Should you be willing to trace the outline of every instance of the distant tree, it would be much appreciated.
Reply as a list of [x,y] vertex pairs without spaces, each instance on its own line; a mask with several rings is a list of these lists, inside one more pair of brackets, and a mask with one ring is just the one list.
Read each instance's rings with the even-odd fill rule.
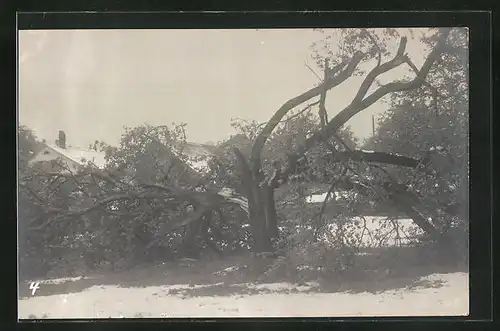
[[20,265],[21,277],[30,277],[27,271],[31,269],[35,270],[42,267],[43,263],[38,257],[40,252],[46,252],[47,248],[43,245],[45,237],[32,237],[29,233],[29,221],[44,211],[40,206],[41,197],[29,189],[28,182],[31,179],[32,169],[28,162],[43,148],[43,144],[36,136],[33,130],[26,126],[20,125],[18,129],[18,176],[19,180],[18,205],[18,236]]
[[[428,171],[424,173],[396,167],[386,169],[396,178],[405,185],[407,190],[421,197],[427,207],[426,213],[430,214],[437,209],[449,215],[459,216],[464,222],[467,218],[468,166],[468,38],[466,29],[453,29],[449,36],[445,51],[428,73],[426,82],[418,92],[412,90],[394,94],[390,101],[391,107],[380,121],[376,135],[365,142],[365,148],[384,152],[404,154],[413,157],[421,158]],[[421,39],[428,45],[436,40],[431,34]],[[445,224],[440,226],[450,226],[451,219],[444,217]],[[435,217],[436,222],[440,219]]]
[[19,162],[20,162],[19,166],[22,168],[26,167],[28,161],[32,158],[39,152],[43,145],[41,141],[37,138],[33,130],[32,130],[26,126],[20,125],[18,132],[18,150]]

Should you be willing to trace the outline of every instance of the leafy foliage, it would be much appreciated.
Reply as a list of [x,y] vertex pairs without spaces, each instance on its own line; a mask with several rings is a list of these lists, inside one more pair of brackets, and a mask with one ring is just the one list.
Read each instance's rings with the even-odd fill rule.
[[[427,170],[417,172],[395,167],[385,167],[390,174],[406,185],[409,191],[419,197],[422,210],[444,231],[452,232],[459,228],[458,239],[462,244],[466,241],[468,217],[467,213],[468,173],[468,49],[466,29],[453,29],[450,35],[446,50],[429,73],[427,80],[428,84],[418,90],[399,93],[393,96],[390,103],[391,107],[380,122],[376,135],[365,142],[365,148],[420,157]],[[433,37],[424,37],[423,41],[428,43],[432,42]]]
[[408,155],[418,157],[427,156],[429,172],[425,173],[416,173],[401,169],[391,169],[395,176],[406,182],[415,193],[426,196],[427,200],[434,200],[440,205],[466,205],[467,201],[466,194],[468,186],[468,92],[467,73],[468,69],[467,52],[467,38],[465,29],[455,29],[450,36],[450,46],[451,52],[445,53],[430,72],[428,80],[435,91],[426,86],[417,95],[415,91],[403,93],[394,96],[391,102],[392,108],[386,112],[384,118],[380,121],[376,136],[368,140],[365,144],[365,148]]
[[20,126],[18,132],[18,151],[19,167],[22,168],[26,167],[29,160],[33,158],[39,151],[42,147],[42,145],[37,139],[36,134],[32,130],[25,126]]
[[[343,125],[333,134],[326,134],[316,110],[317,102],[300,109],[290,109],[264,140],[260,160],[251,154],[261,134],[263,125],[254,121],[235,119],[232,123],[238,134],[210,150],[209,156],[197,157],[188,156],[185,125],[161,126],[144,125],[125,129],[118,147],[97,141],[89,147],[106,153],[106,169],[97,169],[89,164],[76,172],[64,171],[65,164],[59,162],[50,170],[40,165],[30,165],[26,162],[42,145],[28,128],[20,128],[19,144],[23,162],[20,162],[19,224],[21,270],[44,272],[53,268],[74,269],[102,267],[120,269],[143,263],[186,256],[198,258],[213,254],[225,255],[248,250],[257,240],[255,221],[235,205],[232,193],[226,198],[216,193],[223,189],[245,195],[262,194],[262,186],[272,181],[291,159],[291,155],[298,155],[295,170],[276,186],[271,186],[280,226],[278,238],[273,238],[275,249],[287,251],[273,262],[268,271],[284,270],[289,277],[305,266],[327,274],[347,272],[359,255],[367,224],[354,216],[361,216],[375,204],[387,203],[391,198],[384,185],[391,178],[404,185],[413,196],[415,205],[436,219],[444,219],[439,230],[463,219],[458,216],[448,220],[440,214],[441,207],[464,202],[467,183],[467,69],[467,37],[463,30],[454,29],[448,38],[447,49],[432,67],[421,88],[391,94],[390,109],[380,123],[377,135],[365,142],[364,148],[414,157],[426,164],[416,169],[376,165],[349,156],[359,143],[348,126]],[[363,52],[363,65],[348,74],[361,75],[394,55],[392,44],[398,34],[395,29],[343,29],[337,37],[326,36],[322,44],[313,45],[313,57],[320,68],[328,61],[330,69],[345,63],[359,51]],[[393,214],[371,233],[380,247],[386,234],[400,231]],[[245,183],[234,148],[253,162],[251,180]],[[316,191],[329,191],[331,199],[318,204],[308,202],[307,197]],[[432,48],[435,33],[432,29],[421,40]],[[195,172],[193,161],[207,161],[208,169]],[[312,137],[322,137],[322,141],[310,145],[304,152],[301,148]],[[255,198],[253,205],[259,207],[265,199]],[[248,182],[255,186],[248,190]]]
[[[311,106],[301,110],[293,112],[277,126],[266,143],[262,156],[264,172],[269,173],[272,171],[273,165],[285,163],[287,156],[295,152],[304,142],[310,135],[320,130],[320,125],[319,116],[313,112],[313,107]],[[344,145],[340,143],[338,139],[333,138],[328,141],[329,148],[325,143],[308,151],[307,156],[307,165],[303,163],[303,168],[308,170],[302,173],[303,177],[314,178],[323,178],[329,176],[328,167],[332,165],[326,161],[324,156],[333,148],[337,150],[345,150]],[[244,136],[248,139],[245,146],[235,146],[240,148],[247,157],[250,153],[251,147],[251,140],[255,138],[262,126],[255,121],[233,119],[232,124],[239,134]],[[354,149],[358,142],[350,127],[348,126],[338,131],[337,136],[350,148]],[[232,159],[232,155],[226,156]]]
[[[321,40],[311,45],[312,52],[311,56],[319,69],[324,70],[325,63],[325,59],[329,59],[328,64],[330,69],[334,68],[346,61],[354,54],[359,51],[364,54],[363,60],[366,62],[387,60],[393,53],[392,49],[399,36],[398,30],[391,28],[378,29],[360,28],[335,29],[332,33],[327,34],[326,30],[318,29],[326,36]],[[359,68],[355,71],[354,76],[361,76],[367,73],[365,68]],[[411,30],[409,34],[414,34]]]
[[[91,147],[106,152],[106,169],[96,169],[89,165],[76,172],[47,171],[47,167],[38,164],[23,166],[20,175],[20,234],[23,260],[31,266],[22,270],[52,269],[56,266],[68,271],[64,264],[78,265],[77,261],[84,261],[86,265],[79,267],[92,268],[105,265],[111,268],[122,268],[157,259],[169,259],[194,251],[231,251],[246,246],[248,234],[240,226],[246,215],[230,205],[218,205],[222,196],[211,202],[215,194],[209,191],[210,174],[203,175],[193,170],[187,163],[188,158],[181,150],[186,146],[182,127],[171,130],[165,127],[142,126],[134,128],[127,128],[118,148],[97,142]],[[192,221],[184,226],[175,225],[191,217]],[[197,216],[197,211],[208,208],[204,214]],[[54,258],[63,256],[69,261],[59,261]],[[31,264],[36,260],[47,266]],[[62,170],[65,164],[56,160]],[[165,226],[172,229],[164,231]]]

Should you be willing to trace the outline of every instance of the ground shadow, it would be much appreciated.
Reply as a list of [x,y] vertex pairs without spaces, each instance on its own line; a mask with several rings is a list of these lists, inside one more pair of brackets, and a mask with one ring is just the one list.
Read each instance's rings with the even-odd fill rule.
[[[410,291],[422,288],[438,288],[444,285],[443,281],[421,279],[429,275],[437,273],[468,272],[466,267],[446,266],[435,264],[420,265],[416,266],[400,264],[389,268],[383,265],[369,270],[354,267],[350,272],[317,278],[317,274],[302,275],[300,280],[292,280],[288,277],[278,277],[259,281],[257,277],[243,267],[251,263],[249,258],[237,257],[232,257],[215,261],[188,263],[169,262],[160,265],[139,267],[125,272],[90,274],[89,278],[59,283],[51,283],[41,282],[35,296],[45,296],[81,292],[92,287],[116,286],[128,288],[159,286],[164,288],[153,295],[176,295],[182,297],[243,295],[270,293],[333,293],[340,292],[359,293],[363,292],[376,293],[398,289],[404,289]],[[25,299],[33,296],[28,282],[22,282],[19,287],[19,299]],[[276,283],[289,283],[281,286],[276,286]]]

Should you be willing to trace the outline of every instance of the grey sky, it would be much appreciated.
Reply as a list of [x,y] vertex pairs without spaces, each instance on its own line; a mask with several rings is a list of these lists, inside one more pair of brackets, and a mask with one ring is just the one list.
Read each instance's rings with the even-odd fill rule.
[[[133,126],[145,123],[156,124],[187,123],[188,140],[196,142],[219,141],[234,133],[229,120],[236,117],[265,121],[287,100],[314,86],[319,81],[303,63],[307,60],[312,65],[310,45],[325,36],[312,30],[54,30],[50,31],[20,31],[19,40],[19,122],[35,130],[38,136],[52,142],[56,139],[58,130],[65,130],[69,144],[85,147],[96,139],[116,145],[125,126]],[[363,78],[354,77],[329,93],[327,103],[331,117],[350,102]],[[359,137],[371,135],[371,114],[383,112],[387,108],[381,101],[348,122]],[[422,62],[423,52],[420,42],[409,40],[407,51],[418,67]],[[391,74],[391,78],[401,78],[404,70]]]

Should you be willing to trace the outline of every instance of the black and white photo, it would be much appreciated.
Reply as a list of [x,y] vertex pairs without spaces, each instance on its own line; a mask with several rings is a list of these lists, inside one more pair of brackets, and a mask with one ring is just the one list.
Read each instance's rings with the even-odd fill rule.
[[468,204],[469,170],[469,31],[465,27],[292,29],[142,29],[19,30],[18,36],[18,205],[19,319],[227,317],[465,316],[469,314],[469,227]]

